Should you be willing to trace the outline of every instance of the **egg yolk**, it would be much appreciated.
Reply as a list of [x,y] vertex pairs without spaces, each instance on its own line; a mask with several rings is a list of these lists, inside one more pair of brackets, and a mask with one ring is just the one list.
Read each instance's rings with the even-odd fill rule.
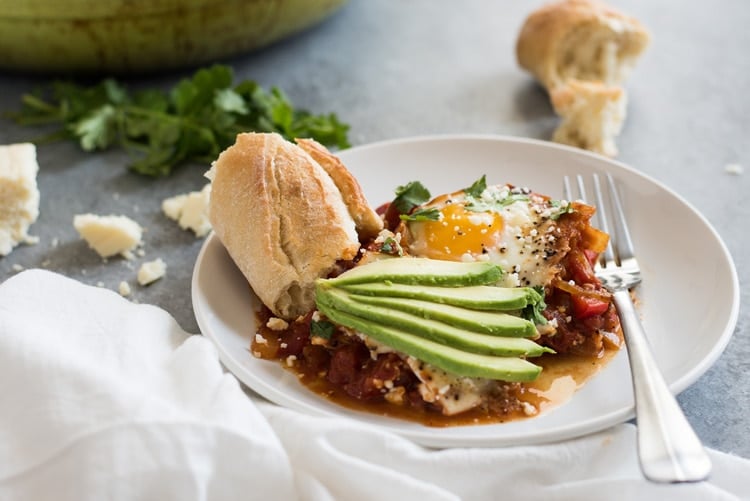
[[417,223],[420,227],[418,232],[424,239],[426,249],[421,254],[434,259],[438,259],[460,261],[466,253],[475,256],[483,254],[486,249],[497,247],[498,236],[503,226],[503,218],[495,212],[475,212],[467,210],[462,203],[446,203],[440,210],[442,216],[439,221],[424,221]]

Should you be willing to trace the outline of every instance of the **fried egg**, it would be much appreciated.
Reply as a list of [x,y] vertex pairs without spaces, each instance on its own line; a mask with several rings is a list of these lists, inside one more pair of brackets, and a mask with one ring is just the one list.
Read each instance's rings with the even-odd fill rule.
[[502,286],[543,286],[549,283],[556,272],[557,237],[559,231],[556,225],[557,216],[568,209],[567,202],[554,201],[525,189],[504,185],[488,186],[476,197],[465,190],[437,197],[420,208],[423,212],[432,210],[432,218],[416,218],[407,222],[405,234],[409,254],[420,257],[457,261],[490,261],[502,267],[506,272]]

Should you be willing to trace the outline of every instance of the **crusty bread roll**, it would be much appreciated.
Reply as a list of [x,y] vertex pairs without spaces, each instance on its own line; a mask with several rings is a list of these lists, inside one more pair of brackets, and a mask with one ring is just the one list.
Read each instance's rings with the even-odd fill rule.
[[354,221],[350,215],[341,193],[325,170],[303,149],[274,133],[243,133],[238,135],[235,144],[222,152],[207,175],[212,181],[209,216],[214,231],[261,301],[278,317],[290,320],[310,311],[314,305],[314,280],[326,276],[338,261],[352,259],[360,247]]
[[625,121],[627,95],[621,85],[649,43],[650,36],[638,20],[614,9],[597,0],[560,0],[543,6],[528,16],[517,39],[516,52],[519,65],[533,74],[548,91],[554,110],[563,119],[552,136],[553,141],[575,146],[609,156],[617,155],[615,140]]
[[570,79],[600,81],[608,85],[621,84],[649,43],[649,34],[639,21],[616,10],[596,0],[562,0],[545,5],[528,16],[517,39],[516,52],[519,65],[531,73],[550,91]]
[[588,82],[577,80],[570,80],[556,87],[551,92],[551,101],[555,111],[563,120],[553,134],[553,141],[574,146],[596,152],[608,156],[614,156],[618,153],[614,138],[620,133],[626,114],[626,92],[619,86],[608,86],[598,82]]
[[325,146],[312,139],[296,139],[297,144],[309,154],[315,161],[319,163],[332,179],[341,193],[348,208],[349,213],[354,220],[360,239],[368,239],[376,237],[383,228],[383,220],[370,206],[359,184],[337,156],[333,155]]

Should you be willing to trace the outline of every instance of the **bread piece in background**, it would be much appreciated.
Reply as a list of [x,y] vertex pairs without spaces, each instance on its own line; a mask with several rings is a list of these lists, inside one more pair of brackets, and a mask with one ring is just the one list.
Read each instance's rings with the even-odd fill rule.
[[619,85],[624,81],[649,43],[650,35],[638,20],[595,0],[561,0],[543,6],[529,15],[521,30],[517,41],[516,52],[519,65],[531,73],[549,90],[571,79],[594,81],[600,81],[608,85]]
[[548,92],[555,110],[563,119],[552,140],[577,146],[610,156],[616,155],[617,149],[614,140],[619,133],[625,120],[627,96],[622,84],[650,42],[650,35],[639,21],[597,0],[560,0],[545,5],[530,14],[521,29],[516,46],[518,64],[535,76]]
[[326,276],[340,260],[353,259],[360,247],[357,231],[341,192],[323,167],[301,148],[274,133],[244,133],[238,135],[235,144],[222,152],[207,174],[212,184],[209,208],[209,218],[215,233],[262,302],[278,317],[290,320],[311,310],[314,305],[314,283],[317,278]]
[[608,86],[600,82],[589,82],[577,80],[570,80],[565,84],[555,87],[550,94],[552,104],[556,113],[562,118],[562,122],[554,132],[553,141],[578,147],[612,157],[618,154],[615,139],[620,132],[625,118],[627,97],[621,86]]

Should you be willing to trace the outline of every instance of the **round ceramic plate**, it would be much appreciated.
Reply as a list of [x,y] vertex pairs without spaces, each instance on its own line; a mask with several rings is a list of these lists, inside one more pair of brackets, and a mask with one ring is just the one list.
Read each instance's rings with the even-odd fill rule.
[[[673,392],[683,391],[716,361],[733,333],[739,309],[739,285],[733,262],[723,242],[701,214],[669,189],[629,167],[580,150],[541,141],[493,136],[437,136],[391,141],[354,148],[340,153],[341,158],[360,183],[373,207],[392,199],[395,187],[418,179],[435,195],[464,188],[486,173],[488,184],[510,183],[561,199],[563,175],[611,173],[618,182],[644,277],[638,291],[641,313],[658,364]],[[219,241],[213,234],[206,240],[195,265],[192,288],[194,310],[202,333],[216,343],[221,361],[244,384],[272,402],[311,414],[347,417],[382,427],[425,445],[439,447],[520,445],[562,440],[597,431],[633,417],[633,399],[626,353],[621,352],[564,404],[529,419],[500,424],[437,428],[343,408],[309,391],[277,363],[255,359],[248,350],[256,329],[254,312],[259,302]]]

